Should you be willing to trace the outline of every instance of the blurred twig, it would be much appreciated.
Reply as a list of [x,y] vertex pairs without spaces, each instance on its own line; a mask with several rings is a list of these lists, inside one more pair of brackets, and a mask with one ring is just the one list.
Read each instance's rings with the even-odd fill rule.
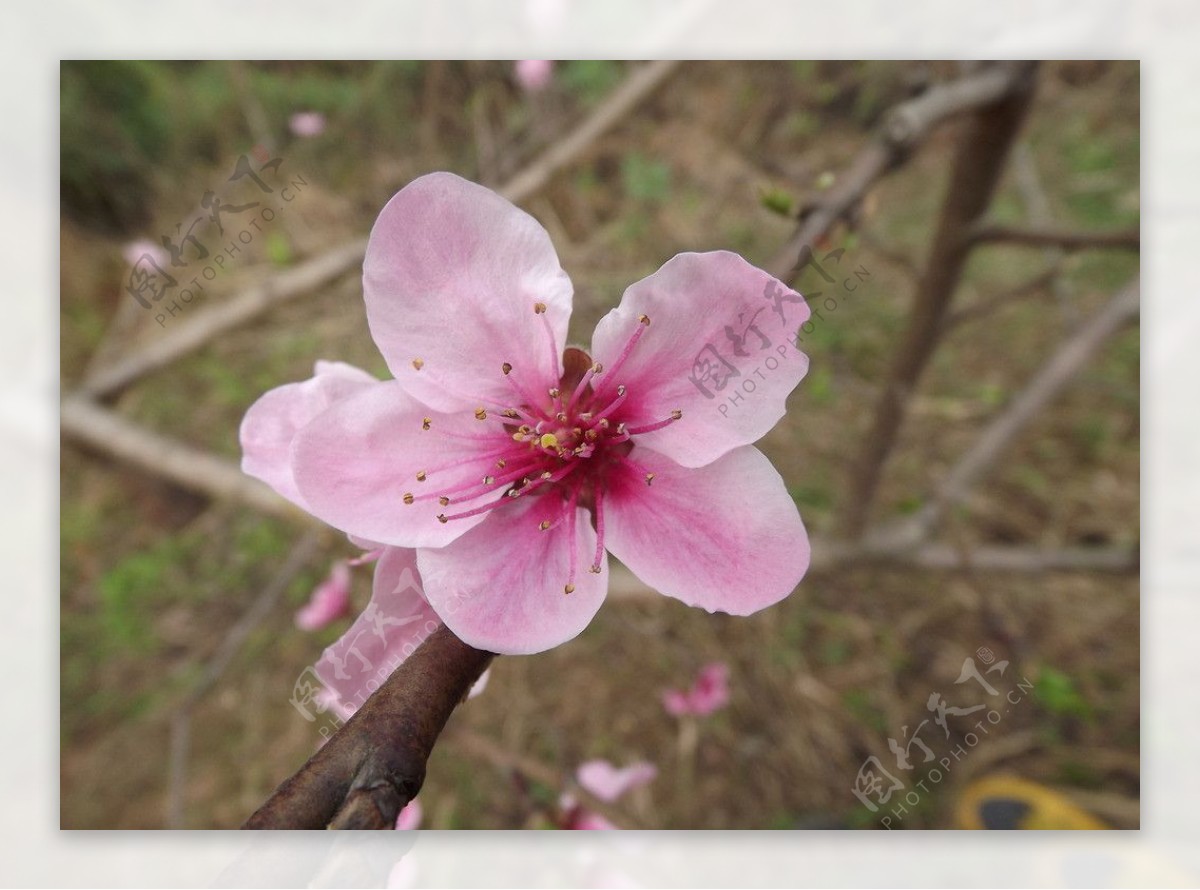
[[321,532],[312,529],[297,542],[272,579],[242,616],[230,629],[198,679],[172,717],[170,733],[169,778],[167,800],[167,827],[174,829],[185,828],[187,762],[189,757],[191,720],[193,709],[218,680],[250,635],[263,621],[275,606],[287,588],[315,553]]
[[937,86],[917,97],[899,104],[886,115],[875,137],[856,157],[848,170],[838,176],[834,184],[816,204],[806,210],[796,233],[766,268],[777,278],[789,283],[798,273],[805,251],[829,231],[832,225],[849,214],[878,180],[902,164],[915,148],[936,125],[954,116],[991,105],[1011,92],[1014,85],[1027,75],[1027,70],[1019,63],[999,63],[967,75],[953,82]]
[[265,281],[222,303],[217,307],[196,313],[194,317],[167,332],[147,346],[122,361],[100,370],[84,382],[80,391],[91,398],[111,397],[142,377],[171,363],[205,345],[220,334],[243,324],[272,307],[318,288],[361,264],[366,243],[365,239],[357,239],[287,270],[273,274]]
[[233,463],[182,442],[161,436],[82,396],[71,396],[62,403],[60,419],[62,433],[102,452],[137,466],[153,475],[170,480],[185,489],[218,498],[230,498],[269,515],[297,518],[304,515],[263,483],[246,475]]
[[934,498],[910,520],[912,536],[920,540],[933,529],[949,506],[964,502],[974,487],[1021,431],[1058,395],[1098,349],[1110,338],[1138,316],[1140,304],[1140,285],[1135,279],[1121,289],[1102,310],[1090,319],[1071,337],[1065,341],[1003,413],[993,420],[943,480]]
[[1112,232],[1095,232],[1073,231],[1044,227],[1016,227],[993,224],[980,224],[967,233],[966,240],[973,245],[988,243],[1006,243],[1032,247],[1054,247],[1069,251],[1093,248],[1107,248],[1140,250],[1140,233],[1136,230]]
[[939,222],[921,280],[916,287],[914,306],[879,400],[871,427],[850,467],[849,494],[841,531],[850,538],[860,537],[865,530],[883,468],[893,448],[905,416],[907,402],[944,331],[944,319],[972,246],[961,235],[974,227],[986,211],[1003,170],[1008,153],[1032,99],[1035,65],[1028,63],[986,69],[1006,73],[1003,92],[973,114],[960,142]]
[[399,812],[418,793],[424,781],[426,762],[448,718],[491,661],[494,655],[469,647],[443,626],[433,634],[409,657],[298,772],[284,782],[242,827],[250,829],[314,829],[329,828],[392,830]]

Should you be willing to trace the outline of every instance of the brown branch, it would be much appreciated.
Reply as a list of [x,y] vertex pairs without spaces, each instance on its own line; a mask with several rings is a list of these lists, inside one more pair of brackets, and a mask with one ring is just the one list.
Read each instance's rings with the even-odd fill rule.
[[913,309],[875,412],[873,423],[851,467],[848,506],[842,525],[845,535],[855,539],[863,534],[884,464],[892,451],[905,415],[907,401],[943,333],[945,317],[970,251],[960,234],[972,228],[985,212],[997,185],[1009,150],[1031,102],[1034,66],[1026,64],[1013,69],[1023,76],[1010,76],[1004,97],[974,113],[961,139],[936,232],[922,279],[917,285]]
[[1028,67],[1020,63],[997,63],[953,82],[937,86],[917,97],[899,104],[887,114],[875,137],[856,157],[848,170],[839,175],[833,186],[804,216],[798,230],[767,267],[774,276],[786,282],[792,281],[798,273],[805,250],[827,233],[837,221],[847,216],[878,180],[902,164],[935,126],[957,115],[991,105],[1012,92],[1014,85],[1027,79]]
[[399,811],[418,793],[424,781],[426,762],[448,718],[492,660],[494,655],[469,647],[443,626],[429,637],[298,772],[281,784],[242,827],[249,829],[393,829]]
[[199,312],[187,322],[165,332],[150,344],[122,361],[98,371],[81,386],[80,391],[89,397],[101,399],[115,395],[140,378],[161,368],[198,349],[222,333],[245,323],[275,306],[316,289],[360,265],[364,254],[366,240],[360,238],[282,272],[272,275],[265,282],[251,287],[216,307]]
[[970,230],[966,237],[967,244],[975,246],[987,243],[1006,243],[1031,247],[1054,247],[1066,250],[1079,250],[1091,248],[1106,248],[1140,250],[1140,232],[1136,230],[1113,232],[1092,232],[1072,231],[1047,227],[1017,227],[983,223]]
[[1140,304],[1140,282],[1134,280],[1121,289],[1102,310],[1080,327],[1073,336],[1066,340],[1004,411],[990,423],[972,446],[946,475],[935,496],[911,521],[924,536],[935,527],[948,507],[965,501],[973,489],[1011,443],[1066,386],[1103,344],[1138,315]]
[[105,454],[115,457],[172,482],[185,489],[213,497],[236,500],[269,515],[298,518],[305,515],[263,483],[244,474],[235,464],[183,442],[159,435],[84,397],[71,395],[62,403],[60,411],[61,432]]

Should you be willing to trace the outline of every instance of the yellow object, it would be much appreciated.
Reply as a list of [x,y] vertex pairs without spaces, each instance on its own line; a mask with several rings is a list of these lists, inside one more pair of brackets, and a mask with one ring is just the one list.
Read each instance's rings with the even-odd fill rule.
[[1101,830],[1109,827],[1059,793],[1036,783],[1010,775],[995,775],[973,782],[966,788],[957,804],[955,815],[955,828],[971,830]]

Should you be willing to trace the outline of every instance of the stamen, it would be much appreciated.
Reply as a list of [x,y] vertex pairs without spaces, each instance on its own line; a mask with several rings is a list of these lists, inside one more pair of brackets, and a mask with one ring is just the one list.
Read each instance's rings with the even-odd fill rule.
[[566,411],[570,412],[574,407],[582,394],[587,388],[594,376],[602,372],[603,368],[602,363],[594,363],[585,373],[575,388],[570,398],[565,407]]
[[682,418],[682,411],[675,408],[667,419],[654,423],[639,427],[628,429],[629,435],[637,435],[652,432],[661,429]]
[[594,513],[596,522],[597,544],[592,564],[589,569],[590,572],[599,574],[601,570],[601,561],[604,555],[605,520],[604,509],[604,501],[601,486],[597,485],[594,489],[594,496],[595,506]]
[[605,389],[605,384],[614,377],[624,364],[641,338],[649,324],[649,318],[643,314],[639,319],[639,323],[630,338],[600,385],[596,390],[597,394]]
[[624,385],[618,387],[618,396],[601,411],[594,415],[593,425],[598,425],[602,427],[607,427],[608,423],[605,418],[618,408],[626,398],[626,391]]

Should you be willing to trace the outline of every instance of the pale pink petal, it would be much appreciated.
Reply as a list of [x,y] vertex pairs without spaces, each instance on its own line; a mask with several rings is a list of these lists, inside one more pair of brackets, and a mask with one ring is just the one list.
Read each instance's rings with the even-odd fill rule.
[[486,689],[490,680],[490,668],[482,673],[472,686],[468,693],[468,698],[474,698],[483,693]]
[[239,435],[243,451],[242,468],[244,472],[265,482],[281,495],[301,507],[305,506],[295,486],[289,450],[297,432],[331,405],[348,398],[378,381],[368,373],[344,363],[317,361],[313,378],[302,382],[287,384],[268,391],[251,406],[242,420]]
[[[509,407],[528,401],[515,395],[519,389],[540,395],[557,383],[562,371],[562,354],[572,302],[572,288],[545,230],[535,219],[494,192],[449,173],[433,173],[413,181],[393,197],[381,213],[371,233],[364,265],[364,291],[369,324],[374,338],[397,380],[418,400],[439,410]],[[513,367],[507,379],[501,369],[506,362]],[[547,308],[544,314],[534,312],[539,302]]]
[[[745,616],[773,604],[792,592],[809,565],[809,543],[801,518],[777,471],[762,453],[750,445],[735,449],[707,466],[688,469],[653,451],[636,445],[625,463],[615,464],[609,473],[605,507],[607,548],[647,585],[690,605]],[[643,473],[654,473],[652,486],[646,484]]]
[[689,696],[685,692],[672,689],[663,691],[662,698],[664,708],[670,715],[678,717],[691,713],[691,702]]
[[319,112],[309,112],[296,112],[289,118],[289,128],[294,135],[303,138],[310,138],[319,135],[325,130],[326,124],[325,116]]
[[[807,371],[808,358],[794,347],[797,330],[810,314],[805,303],[785,301],[798,295],[732,252],[680,253],[651,275],[627,288],[619,306],[601,319],[593,338],[592,357],[606,367],[599,388],[625,385],[628,395],[620,416],[631,428],[668,419],[673,410],[681,410],[683,419],[638,437],[637,441],[667,455],[682,466],[704,466],[736,447],[752,443],[768,432],[784,414],[786,398]],[[617,368],[619,357],[639,327],[642,314],[651,321],[627,359]],[[780,302],[782,317],[775,312],[775,296]]]
[[707,665],[702,669],[693,687],[690,695],[692,712],[699,716],[707,716],[728,705],[730,695],[727,682],[729,670],[727,665],[718,662]]
[[[607,558],[601,558],[599,574],[589,572],[597,540],[586,510],[575,510],[575,551],[576,571],[572,593],[564,593],[569,576],[571,552],[570,520],[558,493],[517,497],[493,513],[484,522],[443,548],[418,550],[418,562],[427,598],[441,619],[463,641],[476,648],[502,654],[529,654],[550,649],[575,637],[586,627],[604,600],[608,581]],[[539,523],[560,521],[543,532]]]
[[295,614],[295,623],[301,630],[315,631],[325,627],[347,614],[350,608],[351,576],[349,564],[345,561],[338,561],[333,564],[329,576],[315,588],[307,604]]
[[166,249],[156,242],[146,239],[140,239],[126,245],[123,249],[122,255],[126,263],[134,267],[147,258],[159,267],[165,270],[170,261],[170,257]]
[[423,816],[422,808],[418,800],[414,798],[399,812],[395,826],[395,830],[415,830],[419,828],[421,824]]
[[567,830],[618,830],[616,826],[599,814],[580,808],[571,815],[567,825]]
[[355,710],[441,625],[423,596],[414,551],[401,548],[386,548],[376,564],[372,596],[369,605],[339,640],[327,648],[315,666],[315,671],[331,697],[324,704],[336,704],[339,716],[346,717]]
[[548,86],[552,78],[554,62],[549,60],[518,60],[514,64],[516,78],[520,86],[528,92],[539,92]]
[[[335,404],[302,429],[293,442],[291,456],[294,479],[304,506],[320,519],[355,536],[395,546],[442,546],[484,519],[483,514],[442,523],[437,515],[469,510],[502,496],[502,486],[483,486],[481,482],[495,462],[488,449],[511,446],[511,439],[498,420],[478,421],[470,414],[445,415],[419,405],[394,380],[374,384],[351,398]],[[452,506],[441,505],[437,497],[454,491]],[[491,433],[497,446],[467,437],[480,437]],[[409,493],[415,502],[404,502]]]
[[580,785],[605,802],[613,802],[629,791],[647,784],[657,776],[657,769],[652,763],[641,761],[619,769],[606,760],[593,760],[581,764],[577,769],[576,778]]

